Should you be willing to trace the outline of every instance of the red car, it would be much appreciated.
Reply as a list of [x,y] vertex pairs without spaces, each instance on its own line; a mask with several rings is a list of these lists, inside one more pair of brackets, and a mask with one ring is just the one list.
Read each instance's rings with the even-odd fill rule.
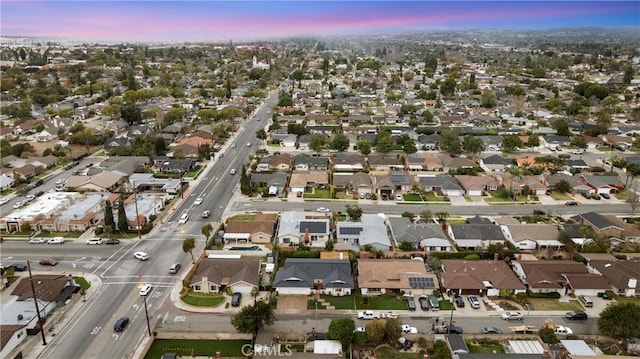
[[53,259],[41,259],[39,262],[40,265],[43,265],[54,266],[58,264],[58,261],[57,261]]

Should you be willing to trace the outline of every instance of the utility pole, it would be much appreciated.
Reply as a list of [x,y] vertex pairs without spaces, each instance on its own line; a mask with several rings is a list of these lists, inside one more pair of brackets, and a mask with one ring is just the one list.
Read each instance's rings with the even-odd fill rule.
[[38,303],[34,284],[29,260],[27,260],[27,266],[29,274],[31,288],[32,290],[32,297],[34,301],[37,316],[43,343],[43,345],[47,346],[46,337],[44,331],[44,327]]
[[146,300],[146,296],[143,296],[143,301],[145,309],[146,320],[148,332],[149,336],[153,335],[152,334],[150,326],[149,318],[148,313],[147,303]]
[[141,224],[140,224],[138,208],[137,201],[138,187],[134,188],[134,199],[136,215],[136,225],[138,234],[138,238],[141,239]]

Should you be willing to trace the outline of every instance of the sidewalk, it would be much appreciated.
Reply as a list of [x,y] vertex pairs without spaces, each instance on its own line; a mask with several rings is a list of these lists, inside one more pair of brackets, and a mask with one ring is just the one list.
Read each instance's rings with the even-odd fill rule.
[[59,321],[53,326],[53,330],[45,332],[45,337],[48,345],[43,345],[41,333],[29,339],[38,342],[29,350],[25,352],[24,359],[37,359],[51,343],[55,341],[57,334],[66,332],[66,326],[76,321],[77,317],[81,315],[85,308],[99,291],[102,285],[100,277],[90,273],[68,273],[78,276],[83,276],[91,285],[89,289],[85,292],[84,298],[79,300],[73,304],[67,305],[58,311],[58,309],[53,313],[60,313],[61,315],[54,314],[53,318],[58,318]]

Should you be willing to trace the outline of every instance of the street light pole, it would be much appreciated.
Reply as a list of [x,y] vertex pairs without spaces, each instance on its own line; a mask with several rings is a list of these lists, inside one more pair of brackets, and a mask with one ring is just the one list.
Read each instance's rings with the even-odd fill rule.
[[46,347],[47,343],[46,338],[44,330],[44,324],[41,315],[36,294],[35,288],[34,284],[31,269],[30,262],[31,261],[27,260],[27,266],[29,274],[30,282],[32,293],[32,297],[34,301],[37,316],[43,343]]
[[315,322],[314,333],[317,330],[318,326],[318,301],[316,298],[315,305]]
[[145,309],[145,313],[147,326],[149,336],[153,335],[152,334],[150,326],[149,318],[148,313],[147,303],[146,300],[146,296],[143,296],[143,301]]
[[138,238],[141,239],[141,226],[139,216],[137,198],[138,191],[137,186],[134,190],[134,200],[136,215],[136,225],[138,234]]
[[451,305],[451,309],[449,325],[447,331],[447,335],[450,335],[451,333],[451,328],[453,324],[454,303],[454,297],[451,297],[450,299]]

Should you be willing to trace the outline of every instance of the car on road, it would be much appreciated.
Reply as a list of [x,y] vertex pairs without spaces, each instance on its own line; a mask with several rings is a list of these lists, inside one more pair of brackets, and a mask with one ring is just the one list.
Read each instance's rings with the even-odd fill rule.
[[571,153],[578,155],[584,154],[585,150],[584,152],[584,149],[576,149]]
[[504,332],[500,329],[492,326],[486,326],[482,328],[481,331],[484,334],[501,334]]
[[111,245],[115,245],[120,244],[120,240],[115,238],[111,238],[106,241],[104,241],[104,244]]
[[27,270],[28,269],[26,264],[20,263],[14,263],[9,266],[9,268],[14,268],[14,271],[18,272],[22,272]]
[[398,313],[393,311],[389,311],[385,313],[381,313],[381,318],[394,319],[398,318]]
[[40,197],[40,196],[44,195],[44,191],[39,191],[36,193],[35,194],[36,197]]
[[194,201],[194,205],[198,205],[202,204],[203,200],[203,198],[199,197]]
[[44,180],[42,179],[38,179],[32,186],[32,188],[38,187],[39,186],[43,184],[44,184]]
[[321,212],[326,213],[331,212],[331,210],[325,207],[318,207],[316,210],[317,212]]
[[122,332],[126,327],[129,323],[129,321],[130,321],[128,317],[122,317],[117,320],[114,326],[114,331],[118,332]]
[[556,325],[554,329],[554,331],[556,335],[565,336],[571,335],[573,334],[573,330],[571,328],[563,326],[557,325]]
[[476,295],[469,295],[468,298],[470,305],[473,309],[479,309],[480,307],[480,302]]
[[147,283],[148,284],[145,284],[140,288],[139,293],[140,296],[145,296],[149,294],[152,289],[152,285]]
[[232,144],[231,148],[235,148],[238,146],[235,144],[236,143]]
[[58,178],[60,179],[57,179],[55,183],[58,184],[64,184],[66,181],[66,179],[62,178]]
[[34,238],[36,237],[32,238],[27,242],[30,244],[42,244],[46,243],[46,240],[42,238]]
[[242,294],[239,292],[234,292],[231,301],[231,305],[232,307],[236,307],[240,306]]
[[546,213],[546,212],[542,210],[536,209],[537,210],[533,210],[533,214],[536,215],[545,215]]
[[189,218],[188,214],[187,213],[183,213],[179,219],[178,222],[178,224],[186,224]]
[[103,242],[102,238],[90,238],[86,240],[86,244],[89,245],[101,245]]
[[36,197],[35,195],[31,194],[29,196],[28,194],[25,198],[27,202],[29,202],[33,201]]
[[23,201],[20,201],[16,202],[13,206],[12,205],[13,209],[18,209],[22,207],[25,203]]
[[47,244],[63,244],[65,241],[66,240],[62,237],[52,237],[54,238],[50,238],[47,242]]
[[149,255],[145,252],[139,251],[134,253],[134,258],[138,259],[142,261],[145,261],[149,259]]
[[237,170],[235,169],[231,169],[230,172],[231,175],[235,175],[237,172]]
[[210,216],[211,212],[210,210],[205,210],[204,212],[203,210],[202,217],[203,218],[208,218]]
[[176,274],[179,270],[181,268],[181,264],[179,263],[174,263],[170,266],[169,273],[172,274]]
[[249,142],[247,142],[246,146],[249,147],[251,147],[251,143]]
[[565,201],[565,206],[576,206],[579,204],[575,201],[567,201],[566,203]]
[[54,259],[41,259],[39,262],[40,265],[55,266],[58,264],[58,263],[59,262]]
[[453,333],[459,334],[463,334],[463,330],[461,327],[453,325],[449,326],[450,325],[442,325],[434,328],[435,333],[438,334],[445,334],[450,332]]
[[427,311],[430,309],[429,304],[428,298],[421,296],[418,300],[420,306],[422,310]]
[[369,320],[374,319],[380,319],[380,314],[376,312],[369,310],[364,310],[366,311],[358,312],[357,317],[359,319]]
[[519,312],[504,312],[503,314],[502,312],[501,318],[504,320],[510,321],[511,320],[523,320],[523,314]]
[[417,334],[418,332],[417,328],[404,324],[401,327],[401,331],[402,333],[411,334]]
[[54,190],[58,192],[64,191],[64,186],[63,184],[59,184],[54,187]]
[[565,318],[569,319],[570,320],[586,320],[588,319],[588,315],[583,311],[570,311],[565,314]]
[[3,197],[1,198],[0,199],[0,205],[3,205],[9,202],[9,198]]

